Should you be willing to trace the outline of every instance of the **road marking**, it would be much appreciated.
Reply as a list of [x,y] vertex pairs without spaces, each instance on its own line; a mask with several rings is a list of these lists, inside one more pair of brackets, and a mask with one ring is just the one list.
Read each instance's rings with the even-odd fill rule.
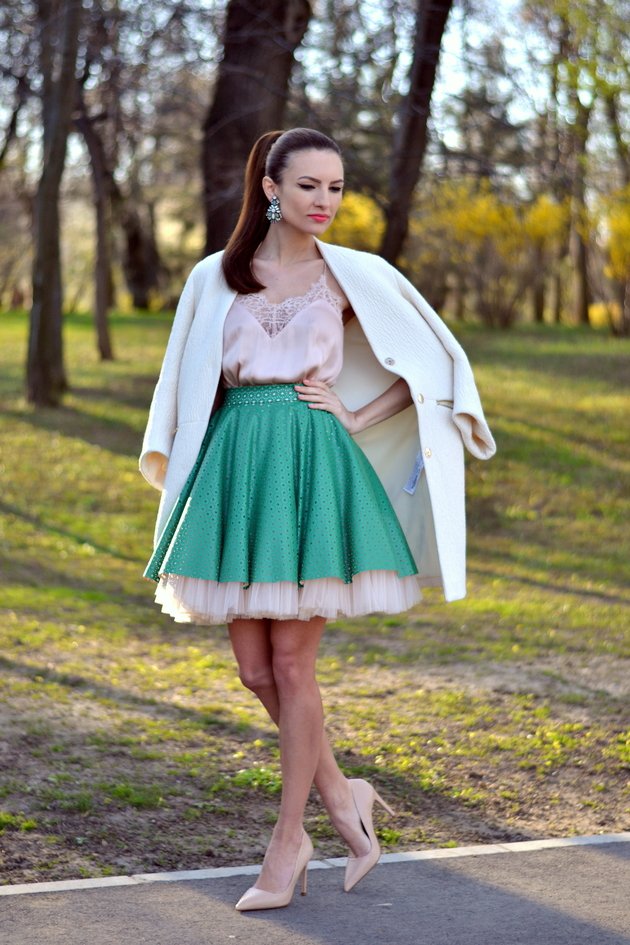
[[[157,882],[173,882],[210,880],[236,876],[255,875],[261,870],[259,865],[155,873],[141,873],[123,876],[4,885],[0,886],[0,896],[68,891],[121,886],[139,885]],[[630,842],[630,831],[621,833],[590,835],[495,844],[484,844],[386,854],[381,855],[381,865],[447,858],[511,853],[529,852],[560,847],[590,845],[619,842]],[[345,867],[346,857],[312,861],[308,869],[325,869]]]

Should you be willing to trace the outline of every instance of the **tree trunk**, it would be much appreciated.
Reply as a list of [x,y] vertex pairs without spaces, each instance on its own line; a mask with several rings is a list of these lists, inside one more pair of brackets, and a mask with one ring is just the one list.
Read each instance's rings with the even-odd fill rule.
[[587,246],[582,235],[575,226],[571,234],[571,252],[573,267],[572,281],[573,285],[573,310],[574,316],[578,323],[586,326],[590,325],[589,311],[591,296],[588,279],[588,269]]
[[544,324],[544,314],[545,292],[544,281],[541,279],[537,279],[533,287],[532,294],[532,303],[534,322],[537,324]]
[[[562,203],[570,193],[571,179],[566,154],[563,145],[564,141],[559,112],[560,84],[560,70],[568,55],[569,43],[569,27],[563,19],[562,28],[554,38],[549,37],[554,52],[550,65],[550,102],[547,114],[547,127],[549,134],[547,145],[551,190],[558,203]],[[562,268],[564,259],[568,250],[567,244],[568,232],[561,245],[554,247],[551,268],[551,320],[553,324],[560,324],[562,320],[565,287]]]
[[458,271],[455,276],[454,297],[454,316],[458,322],[464,322],[465,318],[466,301],[465,297],[467,289],[466,283],[462,273]]
[[[38,0],[38,17],[41,34],[40,65],[42,77],[43,166],[35,200],[35,248],[33,270],[33,294],[27,362],[27,399],[37,405],[58,405],[67,383],[63,362],[62,319],[62,292],[60,254],[59,193],[65,161],[67,140],[76,91],[75,73],[82,8],[81,0],[64,0],[59,5],[50,0]],[[57,45],[60,49],[58,69],[55,65]],[[59,21],[58,34],[55,28]]]
[[4,134],[4,139],[0,147],[0,171],[3,169],[11,144],[17,136],[17,125],[20,112],[28,97],[29,93],[29,89],[28,84],[24,76],[16,76],[17,86],[15,102],[12,111],[11,115]]
[[589,325],[589,310],[591,295],[588,277],[588,234],[586,230],[587,218],[585,201],[587,162],[587,148],[590,118],[595,99],[594,92],[588,105],[580,97],[580,64],[582,60],[580,46],[574,30],[570,31],[567,23],[568,99],[574,118],[569,124],[569,142],[570,148],[569,161],[571,206],[570,213],[569,251],[572,268],[571,277],[572,294],[571,303],[574,319],[580,324]]
[[556,324],[560,324],[562,320],[563,288],[563,282],[561,274],[558,270],[553,273],[553,284],[554,286],[553,299],[552,323]]
[[110,360],[114,358],[108,322],[108,312],[113,293],[111,238],[112,229],[111,220],[111,186],[108,182],[109,172],[102,140],[95,127],[95,119],[88,117],[83,100],[80,115],[74,123],[82,133],[89,153],[92,173],[94,203],[96,219],[95,288],[94,319],[97,337],[97,346],[101,360]]
[[589,307],[592,300],[588,277],[588,255],[587,236],[584,231],[585,219],[586,161],[586,152],[588,136],[588,126],[591,108],[583,105],[575,93],[574,106],[576,110],[576,117],[573,129],[573,161],[571,227],[569,244],[573,270],[572,274],[573,294],[572,300],[574,316],[579,324],[589,325]]
[[623,300],[620,306],[620,316],[619,335],[623,337],[630,337],[630,278],[625,283],[623,293]]
[[133,197],[124,201],[121,216],[121,223],[125,238],[125,249],[123,257],[123,268],[127,286],[132,296],[132,303],[135,309],[146,310],[150,307],[151,291],[159,285],[162,265],[155,235],[153,215],[150,208],[146,208],[144,213],[138,206],[133,204]]
[[257,5],[247,0],[230,0],[227,11],[223,58],[220,64],[214,97],[203,126],[202,164],[204,187],[204,207],[206,227],[206,253],[211,253],[224,247],[235,225],[241,205],[243,173],[249,151],[257,138],[263,133],[282,127],[290,76],[294,63],[294,53],[305,33],[311,13],[309,0],[273,0]]
[[533,283],[531,288],[532,294],[532,302],[533,318],[535,323],[540,324],[544,324],[545,288],[545,254],[541,245],[537,245],[534,250],[534,262],[535,266],[533,276]]
[[386,227],[379,253],[391,263],[395,263],[402,250],[407,231],[413,192],[418,181],[427,141],[427,125],[430,112],[430,105],[439,57],[441,41],[453,0],[435,0],[431,3],[418,0],[417,7],[413,58],[409,78],[409,90],[402,102],[399,114],[399,127],[395,138],[391,172],[389,204],[386,216]]
[[105,194],[101,193],[95,198],[96,228],[95,292],[94,316],[97,339],[97,344],[101,360],[113,360],[114,356],[109,327],[108,315],[109,305],[113,290],[110,243],[111,237],[111,215],[109,203]]
[[604,103],[611,131],[614,138],[621,173],[624,186],[630,185],[630,150],[624,139],[623,128],[623,123],[620,119],[619,112],[619,92],[611,90],[604,94]]

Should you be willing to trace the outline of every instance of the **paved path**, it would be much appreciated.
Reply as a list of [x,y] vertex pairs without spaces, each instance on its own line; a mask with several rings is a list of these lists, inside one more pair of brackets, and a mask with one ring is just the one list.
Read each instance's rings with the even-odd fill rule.
[[297,892],[289,908],[265,912],[238,914],[233,904],[252,881],[253,868],[110,878],[105,880],[0,887],[0,942],[4,945],[231,945],[407,945],[630,945],[630,833],[560,840],[473,847],[384,856],[380,865],[349,894],[342,892],[341,859],[313,863],[309,875],[309,894],[305,899]]

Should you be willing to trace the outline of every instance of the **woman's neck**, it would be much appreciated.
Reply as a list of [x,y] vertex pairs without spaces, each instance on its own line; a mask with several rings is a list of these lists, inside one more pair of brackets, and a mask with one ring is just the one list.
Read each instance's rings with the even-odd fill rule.
[[269,261],[285,266],[320,258],[320,254],[317,248],[314,237],[310,234],[297,234],[292,228],[284,227],[280,224],[272,224],[264,239],[256,251],[254,258]]

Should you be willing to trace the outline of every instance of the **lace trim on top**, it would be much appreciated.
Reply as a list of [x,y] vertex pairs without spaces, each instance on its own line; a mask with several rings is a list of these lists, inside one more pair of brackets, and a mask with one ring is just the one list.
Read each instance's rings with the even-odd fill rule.
[[239,299],[249,310],[269,336],[273,337],[283,330],[295,316],[311,302],[317,299],[323,299],[328,302],[341,314],[342,310],[342,300],[334,293],[330,289],[326,281],[326,268],[320,276],[303,295],[289,297],[279,303],[273,303],[266,299],[261,292],[239,295]]

